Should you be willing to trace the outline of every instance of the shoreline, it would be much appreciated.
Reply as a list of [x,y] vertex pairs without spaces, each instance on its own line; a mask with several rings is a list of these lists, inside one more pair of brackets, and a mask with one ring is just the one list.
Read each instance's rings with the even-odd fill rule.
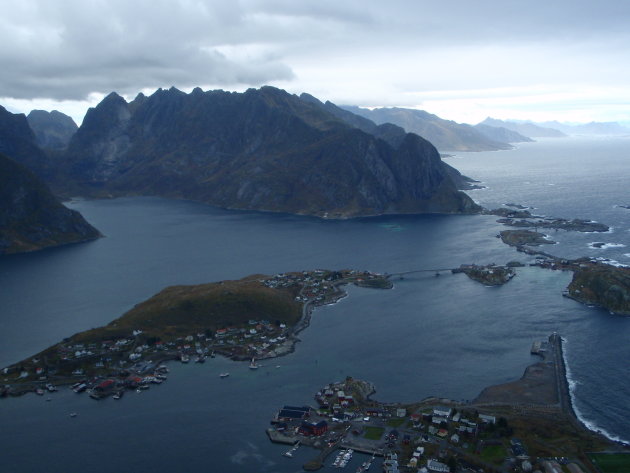
[[[504,447],[506,456],[521,459],[532,459],[532,463],[540,465],[551,457],[565,464],[570,463],[588,465],[584,471],[594,472],[586,453],[603,451],[628,454],[628,444],[611,438],[600,431],[594,431],[578,417],[571,400],[562,339],[555,331],[546,341],[534,342],[530,353],[542,356],[544,360],[530,364],[518,381],[488,387],[471,403],[432,396],[414,402],[382,402],[372,398],[377,389],[371,382],[350,377],[326,385],[314,394],[319,408],[308,407],[308,415],[293,420],[284,410],[299,409],[286,406],[278,411],[266,433],[271,442],[292,445],[304,445],[317,451],[314,458],[303,465],[306,470],[316,470],[326,465],[326,459],[338,449],[346,449],[397,460],[411,467],[412,453],[418,465],[436,455],[436,451],[445,451],[460,457],[467,463],[498,472],[498,463],[483,456],[484,445]],[[478,445],[474,451],[460,445],[460,438]],[[523,383],[530,392],[518,393],[514,387]],[[525,399],[532,394],[543,394],[542,399]],[[323,430],[313,434],[308,429],[323,426]],[[496,388],[507,388],[498,392],[506,399],[496,396]],[[495,399],[482,399],[489,394],[495,393]],[[550,439],[563,439],[559,445]],[[545,366],[543,377],[538,376]],[[512,393],[516,393],[515,399],[510,399]]]
[[[566,358],[566,351],[561,349],[562,357],[562,362],[565,372],[565,376],[566,388],[568,393],[569,405],[572,415],[579,424],[585,429],[595,434],[603,436],[610,441],[628,448],[630,445],[630,440],[626,440],[609,433],[604,429],[598,427],[594,421],[587,420],[579,410],[575,404],[575,394],[574,390],[577,383],[575,381],[572,377],[568,362]],[[561,342],[566,344],[567,340],[561,337]]]

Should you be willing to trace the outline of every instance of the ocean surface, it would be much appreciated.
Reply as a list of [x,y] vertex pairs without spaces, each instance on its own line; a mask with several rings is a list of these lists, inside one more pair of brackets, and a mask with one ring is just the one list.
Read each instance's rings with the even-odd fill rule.
[[[264,431],[278,408],[285,404],[309,404],[321,386],[349,375],[374,382],[379,400],[411,401],[434,395],[461,400],[474,398],[486,386],[517,379],[536,358],[528,354],[531,343],[557,330],[564,338],[575,406],[585,422],[615,438],[630,440],[630,381],[628,374],[630,320],[562,297],[571,274],[523,267],[508,285],[488,289],[463,275],[419,273],[395,281],[394,290],[348,289],[348,297],[333,305],[317,309],[294,354],[268,361],[254,373],[244,364],[215,357],[202,365],[172,363],[168,382],[139,394],[130,391],[120,402],[109,399],[98,402],[65,389],[52,395],[52,401],[33,395],[0,400],[0,471],[21,472],[64,471],[98,472],[121,471],[298,472],[315,451],[300,449],[292,460],[280,456],[287,448],[269,443]],[[96,201],[77,200],[70,204],[107,236],[99,241],[0,259],[0,367],[21,360],[73,333],[105,324],[169,284],[189,284],[238,278],[251,274],[322,268],[353,268],[384,272],[450,268],[465,263],[503,263],[527,258],[501,243],[495,236],[503,228],[490,216],[409,216],[336,221],[269,213],[226,211],[195,203],[154,198],[130,198]],[[571,138],[536,142],[505,152],[463,154],[446,160],[488,187],[469,194],[487,207],[510,202],[536,207],[535,213],[561,217],[593,219],[614,226],[612,234],[581,234],[559,232],[549,235],[560,243],[546,250],[558,255],[603,257],[630,264],[630,211],[616,205],[630,205],[625,178],[630,160],[630,139]],[[365,459],[357,454],[348,467],[352,471]],[[602,250],[589,249],[590,242],[610,243]],[[228,379],[218,378],[224,370],[232,373]]]

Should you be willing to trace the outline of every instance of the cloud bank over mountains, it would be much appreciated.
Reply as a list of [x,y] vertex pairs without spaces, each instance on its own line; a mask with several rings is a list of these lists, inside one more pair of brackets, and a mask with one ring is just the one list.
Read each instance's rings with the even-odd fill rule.
[[19,107],[20,101],[89,101],[92,94],[106,94],[113,90],[131,96],[142,90],[174,86],[185,90],[196,86],[237,90],[271,83],[294,92],[306,91],[335,102],[371,106],[393,105],[430,108],[438,114],[459,108],[475,109],[481,114],[507,107],[524,113],[545,106],[549,112],[572,114],[578,119],[587,111],[621,115],[630,101],[630,62],[626,60],[629,40],[630,3],[608,0],[597,3],[583,0],[523,3],[485,0],[478,1],[450,0],[439,2],[389,1],[336,1],[244,0],[231,2],[191,0],[153,1],[94,0],[90,1],[0,0],[4,15],[0,19],[0,95]]

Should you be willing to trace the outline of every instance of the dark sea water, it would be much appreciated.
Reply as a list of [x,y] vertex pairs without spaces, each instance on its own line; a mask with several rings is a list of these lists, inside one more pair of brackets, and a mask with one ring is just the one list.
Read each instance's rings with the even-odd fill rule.
[[[349,296],[336,304],[317,309],[294,354],[268,362],[254,373],[245,364],[217,358],[200,365],[173,365],[167,383],[140,394],[128,393],[122,401],[106,400],[98,402],[66,390],[53,394],[51,403],[34,395],[0,400],[0,471],[31,472],[49,471],[80,472],[130,471],[295,472],[314,452],[302,448],[292,461],[279,455],[287,448],[269,443],[264,431],[276,410],[284,404],[312,403],[312,395],[323,385],[350,375],[375,382],[378,400],[407,402],[433,395],[472,400],[485,386],[516,379],[534,359],[528,354],[532,342],[558,330],[567,341],[566,350],[576,406],[586,421],[616,437],[630,439],[630,382],[628,375],[630,320],[561,297],[571,274],[524,267],[513,281],[501,288],[487,288],[461,275],[422,273],[404,278],[390,291],[349,288]],[[0,259],[0,367],[22,359],[73,333],[105,324],[169,284],[190,284],[243,277],[250,274],[321,268],[354,268],[385,272],[455,267],[462,263],[501,263],[525,257],[494,238],[501,227],[489,216],[419,216],[336,221],[265,213],[225,211],[194,203],[151,198],[75,202],[71,204],[107,236],[95,242]],[[470,194],[483,203],[514,202],[537,207],[539,212],[553,216],[591,218],[615,226],[613,233],[602,235],[563,235],[552,249],[556,254],[605,256],[621,262],[630,250],[617,246],[596,252],[585,246],[590,240],[628,244],[630,210],[613,207],[630,199],[621,178],[630,157],[630,140],[599,141],[570,139],[534,143],[509,152],[468,154],[448,160],[466,174],[483,181],[490,188]],[[357,455],[349,467],[351,472],[363,459]],[[219,372],[230,371],[230,378],[218,379]]]

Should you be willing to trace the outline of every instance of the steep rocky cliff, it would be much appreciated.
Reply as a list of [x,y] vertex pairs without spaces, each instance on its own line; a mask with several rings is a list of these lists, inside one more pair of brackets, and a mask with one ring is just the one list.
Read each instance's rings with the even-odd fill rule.
[[[71,140],[63,165],[67,178],[76,183],[81,192],[88,195],[158,195],[200,201],[227,208],[251,209],[335,217],[339,218],[394,213],[474,213],[479,210],[469,197],[457,190],[450,171],[442,162],[436,150],[429,142],[415,135],[380,127],[372,134],[349,125],[325,108],[275,88],[264,87],[242,93],[194,90],[188,95],[176,89],[159,90],[149,97],[140,95],[129,104],[114,92],[88,112],[82,125]],[[381,132],[387,139],[378,138]]]
[[0,255],[42,249],[48,247],[94,239],[100,236],[99,232],[85,221],[79,213],[64,206],[54,197],[44,183],[30,171],[10,158],[0,154]]

